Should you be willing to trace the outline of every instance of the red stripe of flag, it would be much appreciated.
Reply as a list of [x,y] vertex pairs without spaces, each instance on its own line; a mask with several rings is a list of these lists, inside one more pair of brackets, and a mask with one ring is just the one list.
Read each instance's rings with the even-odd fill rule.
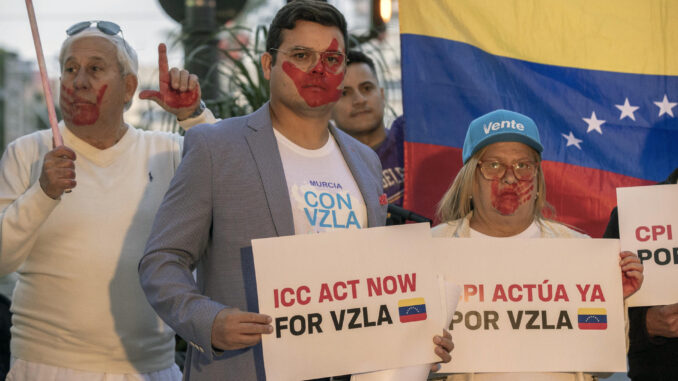
[[402,323],[411,322],[415,321],[426,320],[428,314],[424,313],[418,313],[420,314],[401,315],[400,318],[400,322]]
[[579,329],[586,330],[603,330],[607,328],[607,323],[578,323],[578,325]]
[[[590,168],[549,161],[543,161],[542,166],[546,178],[547,200],[556,208],[557,220],[576,227],[595,238],[601,237],[607,224],[611,210],[616,204],[616,187],[640,186],[654,184],[655,182]],[[462,166],[461,149],[450,147],[419,143],[405,142],[405,189],[404,208],[408,209],[433,219],[436,206]]]

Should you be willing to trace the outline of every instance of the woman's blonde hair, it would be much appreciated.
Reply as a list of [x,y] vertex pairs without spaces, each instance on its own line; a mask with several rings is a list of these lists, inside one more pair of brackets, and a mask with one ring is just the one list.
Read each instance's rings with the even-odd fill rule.
[[[475,177],[475,171],[481,156],[484,154],[488,147],[484,147],[473,155],[459,171],[452,184],[438,204],[436,216],[440,223],[450,222],[464,217],[470,213],[473,209],[473,203],[472,196]],[[541,156],[534,150],[537,161],[537,190],[534,208],[534,221],[539,222],[555,217],[555,210],[546,200],[546,189],[544,177],[541,165]]]

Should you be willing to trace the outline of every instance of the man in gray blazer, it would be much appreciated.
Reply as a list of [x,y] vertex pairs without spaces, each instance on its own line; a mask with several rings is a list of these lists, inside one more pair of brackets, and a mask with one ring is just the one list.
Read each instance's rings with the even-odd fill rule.
[[[345,68],[346,23],[341,13],[325,2],[301,0],[288,3],[278,12],[269,29],[266,52],[261,58],[265,76],[270,82],[271,101],[250,115],[195,127],[186,134],[184,145],[184,156],[157,215],[145,254],[139,266],[142,287],[155,310],[189,345],[184,372],[185,380],[265,380],[260,335],[273,332],[270,316],[257,313],[258,307],[251,248],[251,239],[383,225],[386,217],[386,199],[382,195],[380,163],[375,153],[329,123],[332,107],[340,96]],[[435,336],[436,351],[444,361],[450,361],[451,337]],[[191,273],[197,267],[197,284]]]

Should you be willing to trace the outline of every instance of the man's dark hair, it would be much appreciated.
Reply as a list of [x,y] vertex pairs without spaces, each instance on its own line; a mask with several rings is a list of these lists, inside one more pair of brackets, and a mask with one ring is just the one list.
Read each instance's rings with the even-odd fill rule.
[[374,62],[369,56],[360,51],[354,50],[350,50],[347,54],[347,66],[357,63],[363,63],[368,65],[375,77],[377,76],[376,69]]
[[336,27],[341,31],[346,49],[348,49],[348,38],[347,25],[344,16],[333,6],[323,1],[313,0],[294,0],[282,7],[277,13],[270,25],[266,43],[266,51],[272,55],[272,65],[275,65],[277,51],[271,49],[278,49],[282,43],[282,33],[283,29],[293,30],[297,21],[301,20],[313,22],[326,26],[332,26]]

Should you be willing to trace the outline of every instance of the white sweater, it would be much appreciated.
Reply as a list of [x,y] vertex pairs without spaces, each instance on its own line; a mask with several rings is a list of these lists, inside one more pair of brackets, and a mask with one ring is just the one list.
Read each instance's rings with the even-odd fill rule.
[[50,130],[39,131],[18,139],[8,146],[0,162],[0,274],[19,273],[13,300],[12,355],[24,360],[89,371],[119,373],[145,373],[167,368],[174,363],[173,333],[158,317],[147,302],[139,284],[137,269],[157,210],[181,159],[182,137],[176,134],[143,131],[130,127],[119,142],[106,150],[100,150],[79,139],[61,125],[64,144],[76,152],[76,187],[58,200],[51,199],[43,191],[38,182],[44,156],[52,147]]

